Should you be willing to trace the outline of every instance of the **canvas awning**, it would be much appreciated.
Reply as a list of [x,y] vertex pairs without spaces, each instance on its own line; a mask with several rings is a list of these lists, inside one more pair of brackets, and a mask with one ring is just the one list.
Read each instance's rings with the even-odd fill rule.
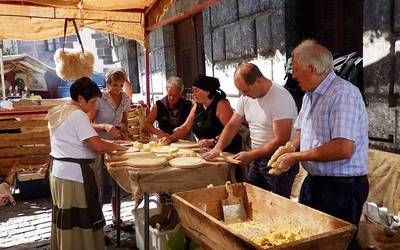
[[[103,32],[115,34],[122,37],[135,40],[145,47],[146,95],[147,103],[150,104],[150,98],[149,89],[150,81],[149,77],[148,38],[150,32],[163,25],[176,22],[196,13],[207,7],[220,1],[221,0],[198,0],[196,4],[187,8],[171,17],[161,20],[161,17],[176,0],[0,0],[0,39],[27,40],[43,40],[56,37],[62,37],[64,34],[64,25],[65,19],[75,19],[78,28],[86,27]],[[73,26],[69,25],[67,29],[67,35],[75,33]],[[2,53],[0,49],[0,72],[3,72]],[[0,73],[3,85],[2,92],[3,99],[5,98],[3,73]]]
[[[145,29],[147,25],[153,25],[159,22],[160,18],[169,7],[176,0],[118,0],[116,1],[104,0],[28,0],[24,1],[18,0],[0,0],[0,39],[41,40],[63,36],[64,18],[75,18],[79,27],[87,27],[103,32],[116,34],[129,39],[133,39],[144,45],[146,34]],[[71,24],[67,31],[68,35],[75,32]]]

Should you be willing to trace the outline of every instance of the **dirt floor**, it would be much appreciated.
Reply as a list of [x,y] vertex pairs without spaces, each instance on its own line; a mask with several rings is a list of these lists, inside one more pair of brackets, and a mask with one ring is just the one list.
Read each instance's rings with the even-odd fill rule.
[[[8,205],[0,208],[0,249],[50,249],[50,245],[49,241],[50,237],[51,209],[51,202],[50,198],[45,198],[29,200],[21,200],[16,197],[17,205]],[[103,208],[104,215],[106,219],[106,224],[105,231],[112,241],[112,245],[107,246],[107,249],[136,249],[135,232],[129,233],[121,232],[121,243],[120,248],[116,247],[116,230],[111,227],[112,222],[111,215],[111,208],[110,204],[105,204]],[[126,221],[134,227],[134,219],[132,215],[133,202],[126,198],[121,202],[121,216],[122,220]]]

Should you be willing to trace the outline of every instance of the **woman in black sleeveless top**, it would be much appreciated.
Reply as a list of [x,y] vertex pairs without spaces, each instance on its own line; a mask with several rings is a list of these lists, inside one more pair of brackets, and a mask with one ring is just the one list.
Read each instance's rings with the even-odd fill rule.
[[[176,129],[172,135],[164,138],[162,141],[169,143],[182,138],[192,131],[199,140],[200,147],[205,147],[212,148],[215,144],[224,127],[228,122],[233,114],[233,110],[230,106],[225,93],[220,88],[220,84],[217,78],[200,75],[194,82],[192,87],[194,96],[196,103],[193,107],[188,118],[183,125]],[[238,153],[241,149],[241,137],[237,134],[225,151],[233,153]]]
[[[190,101],[186,100],[181,97],[184,89],[184,85],[182,79],[178,77],[172,77],[168,78],[167,85],[167,96],[156,102],[156,105],[153,106],[145,122],[144,127],[148,132],[156,135],[160,138],[167,136],[173,133],[174,129],[182,125],[186,120],[189,114],[192,107],[192,103]],[[158,122],[158,129],[153,126],[154,120]]]

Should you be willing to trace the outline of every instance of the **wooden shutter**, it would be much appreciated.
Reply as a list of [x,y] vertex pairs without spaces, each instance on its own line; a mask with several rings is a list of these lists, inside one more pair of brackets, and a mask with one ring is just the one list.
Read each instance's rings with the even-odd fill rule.
[[344,54],[356,51],[362,55],[362,19],[363,9],[362,0],[312,0],[312,22],[312,30],[310,33],[311,36],[327,47],[335,54]]
[[202,23],[202,14],[198,14],[174,25],[175,34],[176,61],[177,71],[177,75],[183,79],[186,88],[190,88],[193,81],[199,74],[204,74],[205,72],[204,47]]

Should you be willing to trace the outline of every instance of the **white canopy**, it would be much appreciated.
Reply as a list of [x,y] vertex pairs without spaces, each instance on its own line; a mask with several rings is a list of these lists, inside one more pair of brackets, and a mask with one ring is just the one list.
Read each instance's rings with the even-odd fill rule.
[[[129,39],[133,39],[142,44],[145,44],[145,27],[157,24],[164,13],[175,0],[67,0],[0,0],[0,39],[41,40],[50,38],[63,36],[63,28],[65,18],[75,18],[79,28],[86,27],[109,33],[113,33]],[[67,34],[75,33],[72,24],[67,28]]]
[[[55,37],[62,37],[64,33],[64,23],[66,18],[71,19],[76,19],[77,28],[87,27],[96,30],[108,33],[112,33],[122,37],[135,40],[148,48],[148,34],[153,30],[163,25],[181,20],[186,17],[198,12],[207,7],[220,1],[221,0],[198,0],[196,5],[189,7],[176,15],[165,20],[160,20],[162,16],[168,9],[175,0],[0,0],[0,39],[27,40],[43,40]],[[148,52],[146,49],[146,83],[147,103],[150,103],[149,91],[149,75]],[[2,82],[2,91],[3,98],[5,98],[3,66],[2,59],[2,50],[0,50],[0,74]],[[75,33],[72,23],[67,26],[67,35]]]

